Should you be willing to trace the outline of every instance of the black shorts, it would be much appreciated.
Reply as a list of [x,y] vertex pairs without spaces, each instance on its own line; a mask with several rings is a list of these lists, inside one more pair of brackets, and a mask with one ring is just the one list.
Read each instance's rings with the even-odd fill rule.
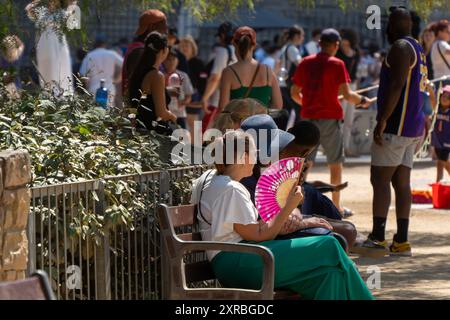
[[435,152],[438,160],[447,162],[449,158],[450,153],[450,149],[443,149],[435,148]]
[[186,122],[186,118],[177,118],[177,123],[181,128],[186,129],[187,127]]
[[199,115],[201,114],[203,110],[202,108],[198,108],[186,107],[186,110],[187,114],[195,115]]

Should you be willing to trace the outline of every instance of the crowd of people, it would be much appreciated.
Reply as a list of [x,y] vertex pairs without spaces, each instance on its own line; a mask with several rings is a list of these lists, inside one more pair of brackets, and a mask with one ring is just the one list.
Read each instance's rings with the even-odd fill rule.
[[[176,28],[169,28],[165,13],[154,9],[143,12],[132,43],[125,48],[123,41],[110,50],[104,37],[97,37],[94,49],[79,59],[76,68],[88,91],[94,95],[102,80],[109,92],[109,107],[122,105],[136,113],[138,129],[153,130],[160,134],[163,145],[170,145],[170,136],[176,128],[188,129],[192,139],[210,128],[220,129],[225,135],[213,142],[223,148],[222,160],[228,160],[227,140],[246,145],[230,162],[222,161],[194,182],[192,200],[199,208],[198,216],[204,240],[257,243],[270,249],[275,257],[275,287],[288,288],[310,299],[373,299],[347,253],[352,252],[383,256],[387,254],[411,255],[411,246],[408,240],[411,194],[410,180],[414,156],[431,122],[436,96],[439,103],[432,141],[438,160],[438,180],[442,179],[444,169],[450,173],[450,83],[445,77],[450,74],[450,23],[444,20],[428,25],[422,33],[415,35],[413,15],[403,7],[391,10],[387,30],[390,47],[388,52],[381,51],[374,43],[360,49],[357,35],[353,30],[314,29],[310,41],[304,45],[305,33],[301,27],[293,26],[274,41],[265,41],[258,45],[257,32],[248,26],[235,27],[231,22],[222,23],[217,30],[217,40],[210,60],[205,62],[200,59],[196,42],[191,35],[178,39]],[[358,243],[356,226],[344,219],[354,213],[341,204],[340,191],[347,186],[342,179],[346,147],[349,143],[355,108],[377,110],[377,125],[374,131],[370,178],[373,188],[373,228],[366,240]],[[260,221],[254,201],[256,184],[261,174],[270,164],[263,164],[258,157],[265,144],[244,131],[251,130],[275,130],[278,141],[272,144],[279,159],[294,157],[306,158],[307,162],[298,186],[294,186],[281,213],[268,223]],[[68,48],[65,40],[55,46],[51,31],[44,29],[38,44],[38,69],[43,86],[52,85],[57,95],[66,90],[72,91],[72,71],[67,71]],[[256,257],[238,253],[212,252],[208,256],[221,283],[230,286],[257,288],[261,284],[262,264]],[[330,172],[330,183],[306,180],[314,162],[320,144],[325,154]],[[385,238],[386,221],[391,200],[391,184],[394,188],[396,199],[397,231],[390,246]],[[369,87],[379,83],[378,93],[358,94],[355,89]],[[433,77],[441,79],[435,89],[429,80]],[[58,57],[51,53],[50,49],[58,50]],[[56,5],[50,11],[64,10]],[[324,192],[332,192],[331,201]],[[31,15],[37,22],[41,18]]]

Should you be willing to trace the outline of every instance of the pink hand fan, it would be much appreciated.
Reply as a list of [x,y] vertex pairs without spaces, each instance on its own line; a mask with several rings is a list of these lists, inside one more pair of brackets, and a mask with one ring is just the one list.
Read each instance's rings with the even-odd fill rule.
[[255,203],[261,217],[266,222],[274,218],[281,210],[285,206],[289,193],[294,185],[298,184],[305,160],[306,159],[295,157],[283,159],[273,164],[263,172],[257,183],[255,195]]

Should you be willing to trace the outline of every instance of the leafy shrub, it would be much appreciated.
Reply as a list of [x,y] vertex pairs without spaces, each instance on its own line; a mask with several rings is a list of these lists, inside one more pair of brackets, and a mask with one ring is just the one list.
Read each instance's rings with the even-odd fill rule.
[[[0,85],[0,150],[23,149],[28,151],[31,157],[32,173],[31,187],[38,186],[95,179],[102,179],[109,176],[140,173],[146,171],[168,169],[171,165],[160,160],[158,153],[159,143],[155,132],[141,132],[136,130],[122,111],[115,108],[106,111],[97,106],[90,95],[84,94],[61,98],[55,98],[47,90],[21,91],[19,100],[9,97],[4,86]],[[105,216],[95,219],[87,218],[82,220],[92,221],[91,227],[77,228],[77,234],[88,233],[94,229],[99,231],[104,224],[124,223],[131,225],[134,213],[145,208],[144,199],[134,190],[135,182],[108,180],[105,184],[105,193],[108,205]]]

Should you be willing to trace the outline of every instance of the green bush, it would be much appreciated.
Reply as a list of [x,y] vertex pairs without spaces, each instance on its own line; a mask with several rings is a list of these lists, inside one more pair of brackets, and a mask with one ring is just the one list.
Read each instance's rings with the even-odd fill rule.
[[[38,186],[95,179],[102,179],[108,176],[138,173],[169,168],[170,164],[161,162],[158,153],[158,140],[154,132],[146,133],[135,130],[128,119],[121,110],[113,108],[107,111],[97,107],[90,94],[77,94],[71,97],[55,98],[47,90],[21,91],[20,98],[10,98],[4,86],[0,85],[0,150],[23,149],[28,151],[31,157],[32,173],[31,187]],[[135,213],[145,208],[145,200],[135,189],[135,183],[131,182],[107,180],[105,184],[105,195],[108,203],[105,216],[93,216],[88,212],[83,212],[80,221],[73,222],[71,233],[98,236],[104,225],[123,223],[132,228],[133,217]]]

